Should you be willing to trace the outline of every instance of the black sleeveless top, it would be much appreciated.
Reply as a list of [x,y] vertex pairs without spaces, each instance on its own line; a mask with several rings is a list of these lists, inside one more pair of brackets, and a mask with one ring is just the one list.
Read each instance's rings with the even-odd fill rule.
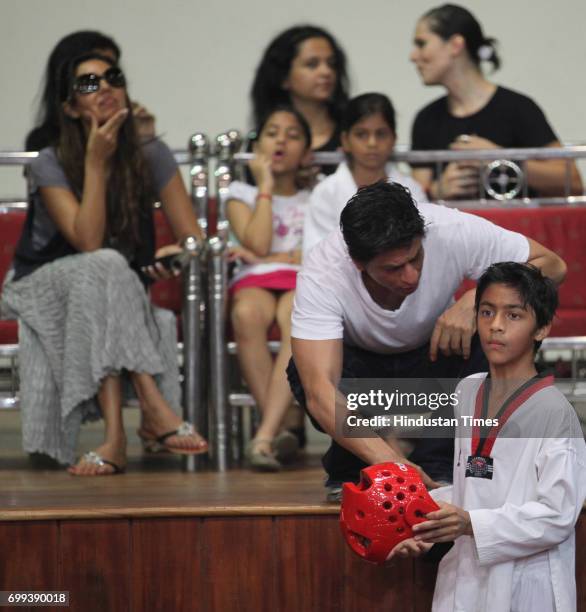
[[[33,161],[29,168],[30,187],[29,206],[22,234],[16,249],[13,263],[14,273],[13,281],[17,281],[42,266],[55,260],[78,252],[62,235],[48,213],[40,195],[40,187],[62,187],[73,191],[64,173],[53,147],[48,147],[41,151],[38,158]],[[113,243],[103,245],[118,250],[128,259],[130,267],[135,270],[143,282],[148,282],[148,278],[141,273],[141,268],[153,262],[155,248],[155,234],[153,212],[151,208],[139,218],[140,243],[132,253],[126,252]],[[171,152],[161,140],[153,140],[143,145],[145,159],[150,170],[155,191],[159,194],[176,172],[177,165]]]

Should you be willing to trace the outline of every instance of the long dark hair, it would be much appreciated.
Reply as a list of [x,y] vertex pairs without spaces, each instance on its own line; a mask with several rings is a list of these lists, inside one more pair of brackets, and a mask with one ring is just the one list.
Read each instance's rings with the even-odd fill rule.
[[291,103],[289,92],[281,87],[289,74],[292,63],[298,52],[300,44],[311,38],[325,38],[331,46],[334,54],[336,75],[336,85],[331,99],[328,103],[328,108],[331,118],[338,124],[341,119],[344,108],[348,99],[348,80],[345,54],[335,39],[327,30],[311,25],[300,25],[288,29],[277,36],[267,47],[257,68],[250,95],[252,100],[254,125],[258,125],[271,109],[278,105]]
[[427,12],[422,18],[428,22],[430,30],[446,41],[452,36],[458,34],[464,38],[468,54],[475,65],[479,66],[482,60],[492,63],[495,70],[500,67],[501,61],[496,50],[496,39],[484,37],[481,25],[473,15],[466,9],[458,5],[450,4],[444,4]]
[[[126,103],[129,113],[118,133],[117,147],[111,159],[106,195],[107,219],[105,243],[130,256],[141,242],[140,219],[149,214],[155,199],[151,182],[137,137],[128,95],[126,95]],[[87,136],[81,119],[75,119],[66,114],[63,107],[63,102],[74,99],[73,85],[76,69],[81,63],[95,58],[110,65],[116,65],[110,58],[94,53],[90,53],[75,58],[64,64],[59,68],[56,90],[59,100],[59,135],[57,143],[57,155],[67,177],[75,193],[81,198],[85,176],[85,154],[87,142]]]
[[57,87],[59,70],[62,65],[75,57],[94,51],[111,51],[116,62],[120,60],[121,50],[113,39],[97,31],[88,30],[72,32],[60,40],[51,52],[45,69],[43,89],[36,118],[36,127],[29,132],[25,141],[26,151],[38,151],[48,146],[56,144],[59,134],[59,112]]

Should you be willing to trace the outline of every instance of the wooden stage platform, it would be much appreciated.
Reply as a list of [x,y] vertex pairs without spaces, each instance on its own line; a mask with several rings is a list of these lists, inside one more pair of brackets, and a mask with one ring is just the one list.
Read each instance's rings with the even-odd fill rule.
[[299,469],[266,475],[244,471],[188,474],[175,471],[178,463],[166,457],[161,463],[152,458],[146,464],[132,460],[126,475],[98,478],[74,478],[61,471],[37,471],[18,464],[0,471],[0,590],[69,590],[72,610],[77,612],[284,611],[290,612],[351,610],[428,610],[435,576],[435,565],[402,561],[393,567],[379,568],[360,561],[345,547],[338,525],[338,507],[324,502],[323,474],[314,457]]
[[[33,470],[23,459],[9,460],[0,453],[0,590],[64,590],[70,592],[70,608],[51,608],[83,612],[216,612],[259,611],[306,612],[351,611],[422,612],[430,610],[436,570],[435,562],[402,560],[383,568],[368,564],[355,557],[343,543],[338,524],[338,506],[324,503],[323,474],[315,456],[296,469],[265,475],[242,470],[218,474],[213,472],[190,474],[179,472],[176,457],[143,460],[132,457],[127,474],[113,477],[75,478],[59,470]],[[580,521],[578,529],[578,571],[579,597],[583,602],[586,575],[586,520]]]

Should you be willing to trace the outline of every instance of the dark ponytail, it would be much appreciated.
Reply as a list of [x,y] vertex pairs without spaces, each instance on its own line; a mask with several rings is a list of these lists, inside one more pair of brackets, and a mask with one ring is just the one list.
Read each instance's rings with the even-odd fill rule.
[[445,4],[427,12],[422,18],[428,22],[430,30],[446,41],[454,35],[460,35],[464,38],[467,50],[471,60],[479,67],[482,61],[490,62],[496,71],[501,65],[501,61],[496,49],[497,41],[493,38],[486,38],[482,31],[481,25],[469,11],[461,6],[450,4]]

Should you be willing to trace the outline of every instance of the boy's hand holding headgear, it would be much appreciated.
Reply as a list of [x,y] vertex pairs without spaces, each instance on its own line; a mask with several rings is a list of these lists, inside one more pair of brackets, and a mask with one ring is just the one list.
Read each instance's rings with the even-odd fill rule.
[[[439,507],[429,495],[416,469],[401,463],[383,463],[362,469],[360,484],[344,483],[340,521],[343,534],[348,544],[356,554],[368,561],[382,565],[387,559],[393,556],[395,547],[405,541],[413,538],[412,526],[425,521],[427,513],[439,510]],[[411,547],[422,551],[430,547],[413,542]],[[400,551],[407,550],[411,546],[405,545]]]

